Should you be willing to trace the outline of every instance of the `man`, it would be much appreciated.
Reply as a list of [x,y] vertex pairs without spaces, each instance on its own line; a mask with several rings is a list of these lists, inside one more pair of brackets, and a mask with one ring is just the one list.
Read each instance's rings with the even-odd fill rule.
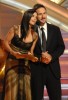
[[[63,54],[65,47],[61,34],[60,29],[58,27],[47,23],[47,13],[46,9],[43,5],[39,4],[37,4],[34,6],[34,10],[35,8],[38,15],[38,24],[39,22],[38,26],[37,31],[39,38],[38,40],[34,51],[36,57],[37,56],[39,58],[39,62],[33,63],[31,65],[31,76],[32,74],[31,78],[32,77],[31,81],[32,91],[32,100],[42,100],[44,91],[44,85],[46,85],[47,90],[49,97],[50,100],[61,100],[61,84],[60,80],[61,74],[59,62],[59,57]],[[41,36],[42,37],[43,30],[45,35],[44,37],[46,38],[42,40]],[[43,47],[43,45],[45,46],[44,49],[45,47],[44,51],[43,49],[42,45]],[[43,43],[43,42],[45,40],[44,44],[41,44]]]

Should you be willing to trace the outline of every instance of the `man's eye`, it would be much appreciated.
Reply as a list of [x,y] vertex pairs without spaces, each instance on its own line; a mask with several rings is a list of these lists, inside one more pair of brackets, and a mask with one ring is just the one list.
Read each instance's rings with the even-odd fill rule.
[[39,14],[37,15],[41,15],[43,14]]

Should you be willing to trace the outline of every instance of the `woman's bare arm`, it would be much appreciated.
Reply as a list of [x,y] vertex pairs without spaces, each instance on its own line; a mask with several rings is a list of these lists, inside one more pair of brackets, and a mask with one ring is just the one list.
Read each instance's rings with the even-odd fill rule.
[[33,40],[34,40],[32,46],[30,50],[30,51],[33,56],[34,52],[33,54],[35,46],[38,39],[38,37],[37,33],[34,33]]
[[20,53],[15,51],[10,47],[11,41],[14,36],[15,32],[14,33],[14,28],[12,27],[7,34],[5,40],[4,38],[3,45],[4,49],[8,52],[10,52],[10,54],[11,54],[17,58],[20,58],[21,53],[20,55]]
[[3,42],[4,48],[4,49],[12,54],[13,52],[12,48],[10,47],[11,41],[14,36],[14,29],[12,27],[7,34],[6,37]]

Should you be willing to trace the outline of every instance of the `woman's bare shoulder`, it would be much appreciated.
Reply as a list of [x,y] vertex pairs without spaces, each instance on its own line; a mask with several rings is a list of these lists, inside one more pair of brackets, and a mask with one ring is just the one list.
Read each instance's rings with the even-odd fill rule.
[[21,29],[20,25],[15,25],[13,26],[15,34],[20,34],[20,29],[21,31],[20,27]]
[[8,34],[13,34],[16,35],[14,34],[20,35],[20,25],[14,25],[9,29]]

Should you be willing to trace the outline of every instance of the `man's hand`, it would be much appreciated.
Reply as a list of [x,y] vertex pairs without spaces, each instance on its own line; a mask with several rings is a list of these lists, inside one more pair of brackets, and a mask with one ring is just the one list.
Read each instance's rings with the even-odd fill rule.
[[42,52],[41,62],[42,61],[44,63],[49,64],[51,62],[52,58],[52,57],[48,52],[47,50],[46,52]]

